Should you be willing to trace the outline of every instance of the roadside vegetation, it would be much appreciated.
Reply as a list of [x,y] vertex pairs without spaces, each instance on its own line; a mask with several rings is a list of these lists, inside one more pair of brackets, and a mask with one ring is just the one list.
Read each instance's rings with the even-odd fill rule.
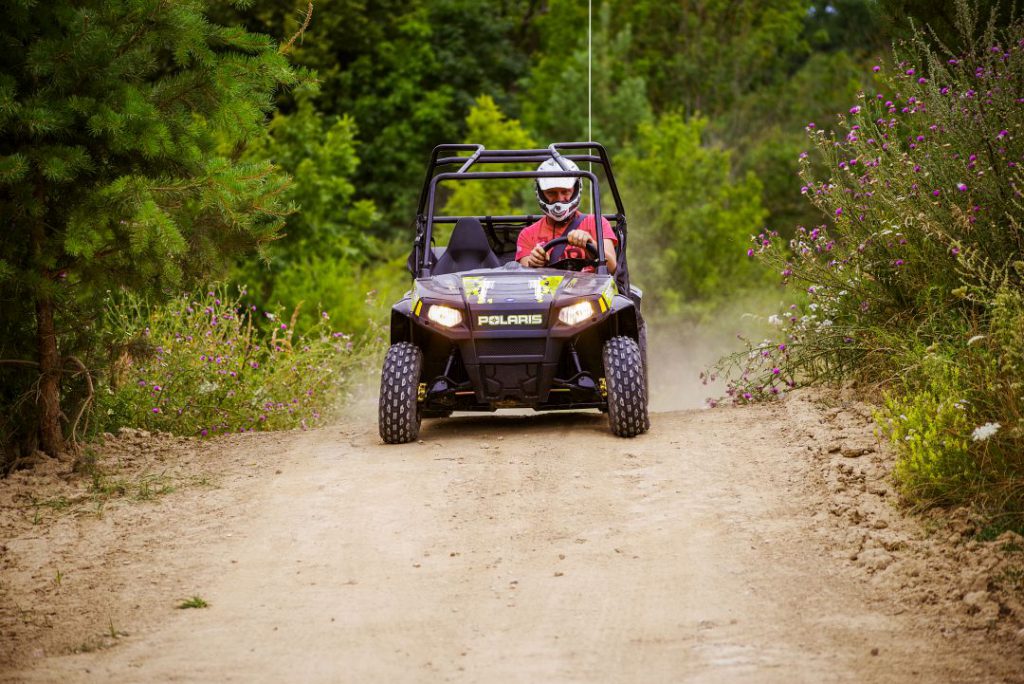
[[[412,215],[428,151],[440,141],[473,141],[492,147],[520,147],[587,138],[587,5],[574,0],[483,2],[476,0],[237,0],[232,2],[133,0],[14,0],[0,10],[5,50],[0,58],[0,282],[0,474],[40,450],[51,455],[79,447],[94,435],[132,426],[200,437],[240,431],[310,427],[343,407],[357,369],[377,367],[389,305],[407,288]],[[740,301],[785,303],[768,321],[778,334],[735,357],[729,393],[740,403],[778,395],[801,383],[859,381],[884,391],[881,421],[901,453],[899,480],[913,502],[972,502],[1019,521],[1022,504],[1020,399],[1024,269],[1019,240],[1021,137],[1021,30],[1007,7],[988,1],[923,3],[906,0],[781,0],[701,3],[604,0],[593,4],[593,134],[612,154],[630,219],[630,262],[652,323],[675,329],[715,324]],[[470,184],[441,198],[451,210],[533,208],[531,188],[512,184],[490,195]]]
[[749,253],[776,272],[791,294],[791,304],[771,316],[778,334],[731,358],[729,396],[740,403],[777,395],[796,385],[854,382],[878,389],[883,397],[877,420],[899,455],[895,473],[904,494],[914,504],[972,504],[989,514],[997,527],[1021,527],[1024,522],[1024,207],[1024,100],[1019,85],[1024,77],[1024,23],[1018,20],[1005,24],[964,1],[957,4],[956,40],[946,45],[922,29],[897,45],[892,55],[871,68],[872,84],[848,104],[836,126],[806,123],[810,147],[824,163],[820,170],[803,154],[802,191],[822,215],[787,241],[772,231],[755,237]]

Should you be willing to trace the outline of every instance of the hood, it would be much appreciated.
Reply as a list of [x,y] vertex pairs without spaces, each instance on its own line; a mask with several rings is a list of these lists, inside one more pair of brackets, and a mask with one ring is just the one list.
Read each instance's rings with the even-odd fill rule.
[[549,269],[519,269],[485,269],[418,279],[414,288],[414,299],[425,297],[445,300],[462,299],[464,304],[473,309],[481,307],[502,307],[509,305],[527,306],[532,309],[545,308],[563,295],[574,298],[599,295],[615,286],[613,276],[590,273],[569,272]]

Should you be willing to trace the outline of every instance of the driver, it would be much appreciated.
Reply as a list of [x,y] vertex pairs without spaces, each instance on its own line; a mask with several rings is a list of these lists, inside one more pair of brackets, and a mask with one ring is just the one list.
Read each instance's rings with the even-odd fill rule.
[[[536,191],[539,203],[545,216],[522,230],[517,239],[516,260],[524,266],[537,268],[564,258],[591,259],[584,247],[589,243],[597,247],[597,240],[594,216],[581,214],[578,210],[581,195],[582,183],[580,177],[546,177],[536,179]],[[615,247],[617,238],[608,221],[602,217],[602,229],[604,241],[604,251],[609,273],[615,273],[617,263]],[[546,252],[542,247],[545,243],[564,235],[569,242],[560,256],[561,246],[557,246]],[[554,158],[544,161],[536,171],[565,171]],[[577,165],[570,160],[562,158],[569,170],[578,171]],[[594,270],[590,267],[583,270]]]

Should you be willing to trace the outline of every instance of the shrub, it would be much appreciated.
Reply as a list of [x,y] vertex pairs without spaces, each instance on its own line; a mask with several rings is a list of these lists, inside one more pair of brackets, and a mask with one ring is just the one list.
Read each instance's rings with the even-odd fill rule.
[[104,326],[113,355],[111,371],[99,393],[100,428],[107,430],[128,426],[165,430],[176,434],[205,436],[219,433],[309,427],[328,419],[343,401],[344,388],[367,354],[375,350],[379,340],[374,325],[357,337],[330,329],[329,314],[320,311],[320,323],[299,337],[293,332],[298,310],[283,319],[279,311],[258,311],[254,305],[244,305],[245,290],[230,298],[225,288],[201,295],[184,295],[163,306],[149,306],[144,300],[129,294],[109,298]]
[[754,345],[721,364],[730,375],[729,395],[737,402],[767,397],[780,384],[858,380],[889,388],[882,421],[900,456],[897,475],[906,493],[920,500],[971,501],[1018,516],[1024,515],[1024,427],[1020,412],[1024,375],[1020,348],[1024,338],[1024,246],[1021,166],[1024,161],[1024,98],[1016,91],[1024,73],[1024,25],[1018,20],[1002,30],[991,23],[973,39],[978,17],[962,2],[957,11],[966,49],[962,54],[943,54],[930,47],[922,34],[897,47],[890,67],[874,66],[878,92],[864,93],[839,119],[838,133],[825,133],[812,122],[806,127],[813,145],[827,163],[828,178],[815,178],[804,154],[803,191],[828,219],[816,227],[798,227],[787,251],[772,232],[756,236],[748,253],[775,269],[799,300],[777,316],[779,339]]
[[620,160],[624,201],[631,215],[630,250],[631,267],[642,287],[645,281],[651,285],[652,305],[662,312],[677,313],[697,302],[720,301],[741,289],[763,282],[763,270],[738,261],[731,257],[743,246],[748,235],[763,223],[767,215],[760,202],[761,185],[752,172],[739,179],[733,179],[730,154],[719,148],[703,144],[702,137],[708,120],[697,117],[686,119],[678,114],[666,114],[655,124],[644,124],[639,127],[637,145]]

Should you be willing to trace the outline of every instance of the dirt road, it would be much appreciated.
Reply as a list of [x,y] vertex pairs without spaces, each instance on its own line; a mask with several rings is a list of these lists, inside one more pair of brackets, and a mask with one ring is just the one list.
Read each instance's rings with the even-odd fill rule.
[[[887,600],[849,559],[841,525],[829,522],[828,505],[806,445],[809,434],[789,406],[655,413],[652,433],[631,441],[610,436],[604,417],[594,414],[465,417],[425,424],[421,443],[396,448],[380,445],[373,422],[222,445],[216,487],[193,487],[169,494],[153,505],[133,505],[56,524],[44,537],[7,540],[7,589],[52,575],[52,555],[76,549],[49,604],[51,640],[37,640],[2,681],[81,682],[369,682],[794,682],[1017,681],[1022,659],[979,647],[982,639],[944,638],[940,624],[907,610],[897,596]],[[178,610],[174,605],[195,594],[209,603],[206,609]],[[81,641],[86,652],[60,655]],[[109,631],[99,643],[84,638]]]

